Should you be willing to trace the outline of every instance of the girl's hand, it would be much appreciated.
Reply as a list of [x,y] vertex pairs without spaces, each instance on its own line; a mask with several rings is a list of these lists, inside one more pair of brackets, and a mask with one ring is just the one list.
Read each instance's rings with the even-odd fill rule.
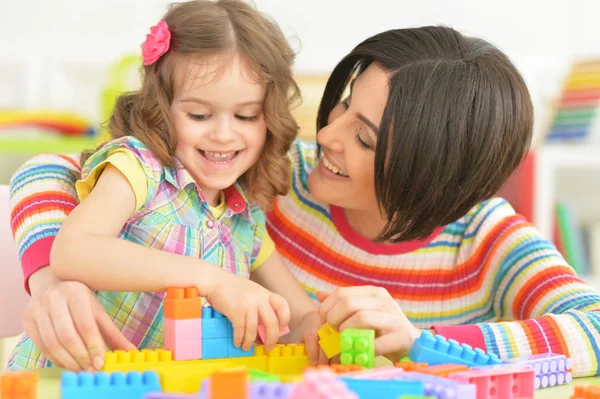
[[382,355],[395,363],[408,354],[415,340],[419,337],[421,330],[412,325],[396,302],[384,288],[371,286],[349,287],[339,288],[332,292],[321,292],[316,295],[321,304],[319,311],[322,321],[328,323],[339,331],[349,328],[374,329],[376,334],[375,347],[376,355]]
[[329,361],[320,347],[318,343],[319,339],[317,331],[324,325],[317,310],[306,314],[302,320],[301,324],[298,330],[300,335],[304,338],[302,340],[305,344],[306,352],[311,364],[329,364]]
[[249,350],[256,341],[257,331],[259,321],[263,324],[266,330],[266,340],[265,345],[268,350],[272,349],[279,339],[279,332],[287,327],[290,320],[290,310],[289,305],[285,299],[279,295],[273,293],[256,283],[225,271],[221,271],[223,275],[218,277],[217,282],[206,296],[209,303],[218,311],[227,317],[233,325],[234,341],[234,347],[240,347],[244,350]]
[[50,272],[50,268],[44,268],[31,277],[30,282],[32,298],[28,305],[22,318],[23,327],[25,331],[39,350],[54,364],[74,371],[87,370],[100,370],[104,364],[104,356],[107,344],[112,350],[122,349],[127,350],[136,348],[123,335],[112,321],[96,297],[88,287],[81,283],[72,281],[60,281],[53,275],[54,282],[50,285],[45,286],[43,290],[38,287],[34,288],[34,278],[46,272]]

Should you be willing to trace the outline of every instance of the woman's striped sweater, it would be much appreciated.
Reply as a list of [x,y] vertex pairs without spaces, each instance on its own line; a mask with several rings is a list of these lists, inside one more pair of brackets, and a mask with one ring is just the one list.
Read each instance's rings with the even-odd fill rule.
[[[504,358],[547,352],[561,353],[573,358],[573,375],[599,375],[600,295],[578,278],[552,244],[546,240],[502,199],[492,199],[479,204],[461,219],[440,229],[427,240],[393,245],[375,244],[358,235],[349,225],[342,209],[320,203],[308,191],[307,178],[314,165],[315,145],[297,141],[290,153],[293,169],[290,194],[277,200],[267,219],[269,232],[285,261],[310,295],[341,286],[374,285],[385,287],[416,326],[423,328],[435,327],[438,333],[495,353]],[[12,228],[18,245],[26,280],[37,269],[47,265],[53,238],[65,217],[77,204],[74,189],[75,175],[79,168],[77,156],[39,155],[20,168],[11,182]]]

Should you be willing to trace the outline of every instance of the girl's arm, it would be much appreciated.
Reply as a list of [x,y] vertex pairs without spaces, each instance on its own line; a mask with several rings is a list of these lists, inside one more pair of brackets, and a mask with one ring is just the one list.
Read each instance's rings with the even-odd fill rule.
[[200,294],[206,296],[210,293],[216,281],[225,271],[207,262],[194,258],[172,254],[123,240],[117,237],[122,228],[135,209],[135,194],[125,176],[116,168],[108,164],[99,178],[93,190],[85,200],[73,210],[64,222],[53,244],[50,256],[51,269],[62,279],[79,281],[94,289],[112,291],[132,291],[147,292],[164,291],[166,287],[187,286],[197,283]]

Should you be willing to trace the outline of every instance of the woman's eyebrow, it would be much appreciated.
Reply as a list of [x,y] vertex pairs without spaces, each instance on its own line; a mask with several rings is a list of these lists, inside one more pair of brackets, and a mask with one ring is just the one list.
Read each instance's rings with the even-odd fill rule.
[[358,112],[356,112],[356,117],[360,120],[372,130],[377,137],[379,134],[379,130],[377,126],[371,121],[362,114]]

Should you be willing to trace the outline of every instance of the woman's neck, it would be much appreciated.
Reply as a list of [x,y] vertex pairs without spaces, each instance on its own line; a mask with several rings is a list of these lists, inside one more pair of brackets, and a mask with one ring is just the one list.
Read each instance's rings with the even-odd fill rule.
[[375,239],[383,230],[386,224],[386,222],[378,211],[366,211],[351,209],[344,209],[345,214],[348,222],[352,228],[354,230],[359,234],[364,237],[371,240]]

